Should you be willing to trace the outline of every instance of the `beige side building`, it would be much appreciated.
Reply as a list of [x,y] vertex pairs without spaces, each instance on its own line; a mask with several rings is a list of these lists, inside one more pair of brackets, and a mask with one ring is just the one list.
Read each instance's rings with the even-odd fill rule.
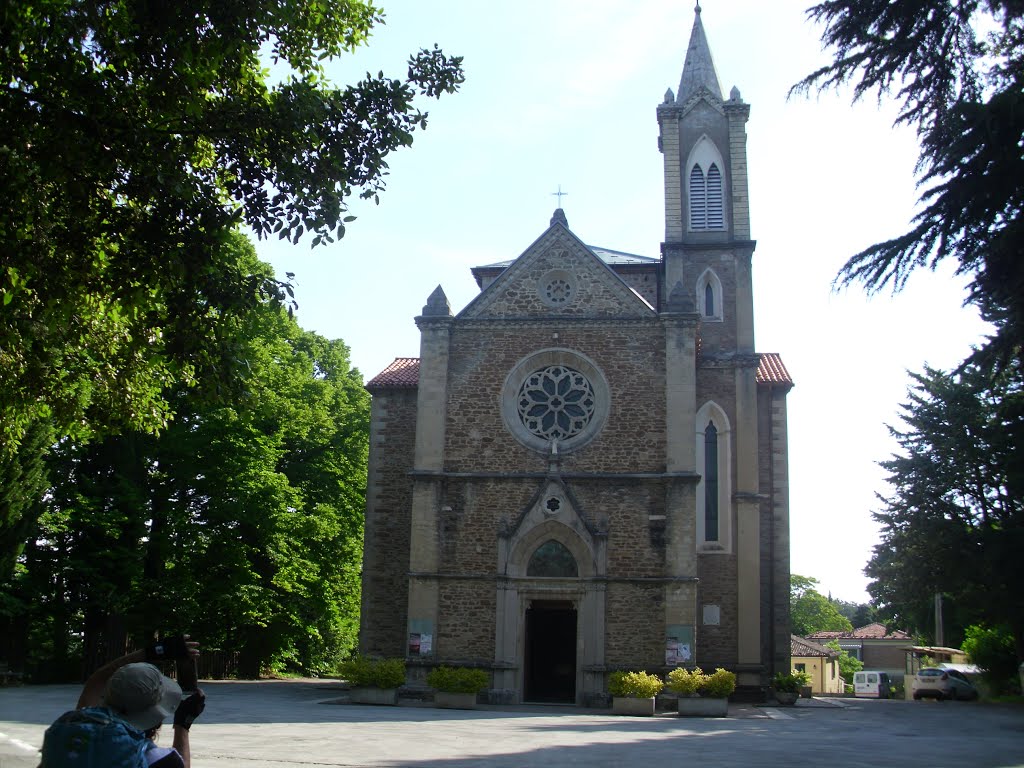
[[791,642],[791,661],[793,671],[806,673],[812,694],[843,694],[845,682],[852,684],[852,680],[844,681],[840,674],[839,665],[839,652],[814,642],[792,635]]
[[532,245],[514,259],[473,269],[481,292],[455,315],[439,285],[415,320],[422,334],[419,358],[399,358],[366,385],[373,396],[360,646],[366,654],[406,657],[412,683],[437,663],[472,665],[489,671],[491,701],[604,704],[609,672],[625,668],[662,672],[676,665],[722,666],[737,672],[741,695],[760,696],[774,671],[790,669],[787,396],[793,383],[779,355],[755,349],[746,145],[747,106],[736,89],[723,98],[698,8],[678,92],[668,91],[656,111],[665,171],[665,239],[656,258],[585,244],[559,208]]

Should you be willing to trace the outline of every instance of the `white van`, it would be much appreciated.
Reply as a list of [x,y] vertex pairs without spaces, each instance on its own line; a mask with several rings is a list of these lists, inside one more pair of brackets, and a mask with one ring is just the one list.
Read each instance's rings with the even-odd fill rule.
[[891,685],[889,676],[886,672],[874,671],[859,671],[854,674],[853,684],[855,697],[883,698],[888,699],[891,694]]

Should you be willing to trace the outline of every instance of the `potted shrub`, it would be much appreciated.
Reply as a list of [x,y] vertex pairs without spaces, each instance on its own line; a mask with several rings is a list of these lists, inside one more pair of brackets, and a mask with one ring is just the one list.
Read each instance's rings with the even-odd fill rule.
[[773,677],[772,687],[777,703],[781,705],[794,705],[799,697],[801,688],[809,682],[809,675],[804,672],[795,671],[790,673],[779,672]]
[[436,690],[435,703],[438,707],[446,708],[467,709],[475,708],[478,694],[488,688],[490,681],[488,673],[481,669],[462,667],[439,666],[431,670],[426,677],[427,684]]
[[706,674],[698,667],[691,671],[684,668],[676,668],[669,673],[667,687],[679,696],[677,706],[680,715],[688,716],[725,717],[728,711],[728,698],[735,689],[736,681],[735,674],[719,667],[711,674]]
[[615,671],[609,677],[608,690],[613,698],[612,713],[627,715],[652,716],[655,710],[655,698],[662,689],[664,685],[663,681],[656,675],[649,674],[644,671]]
[[374,659],[357,654],[341,664],[340,670],[341,676],[348,681],[351,687],[350,698],[353,703],[364,704],[380,704],[393,705],[397,704],[398,688],[405,683],[405,661],[399,658],[385,659]]

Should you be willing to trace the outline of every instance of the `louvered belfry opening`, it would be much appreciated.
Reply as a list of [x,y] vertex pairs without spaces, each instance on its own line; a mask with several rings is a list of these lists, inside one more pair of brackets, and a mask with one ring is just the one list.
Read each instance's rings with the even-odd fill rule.
[[712,164],[708,170],[706,182],[706,229],[719,229],[723,228],[722,176],[716,164]]
[[691,170],[689,180],[690,230],[722,229],[724,225],[724,213],[722,189],[722,176],[717,164],[711,163],[706,176],[699,164],[694,164]]
[[690,224],[692,230],[706,229],[706,188],[704,175],[700,166],[695,164],[691,170],[689,186],[690,216]]

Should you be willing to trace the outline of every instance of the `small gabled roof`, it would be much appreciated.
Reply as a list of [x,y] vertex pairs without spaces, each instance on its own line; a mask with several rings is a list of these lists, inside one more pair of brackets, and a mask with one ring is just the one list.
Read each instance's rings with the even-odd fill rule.
[[794,382],[778,353],[760,353],[760,361],[756,376],[756,380],[758,384],[777,384],[793,386]]
[[833,649],[795,635],[791,635],[791,656],[814,657],[824,657],[833,658],[838,657],[839,653]]
[[365,384],[367,390],[390,388],[399,388],[414,389],[418,386],[419,364],[419,358],[400,357],[396,359],[375,377]]

